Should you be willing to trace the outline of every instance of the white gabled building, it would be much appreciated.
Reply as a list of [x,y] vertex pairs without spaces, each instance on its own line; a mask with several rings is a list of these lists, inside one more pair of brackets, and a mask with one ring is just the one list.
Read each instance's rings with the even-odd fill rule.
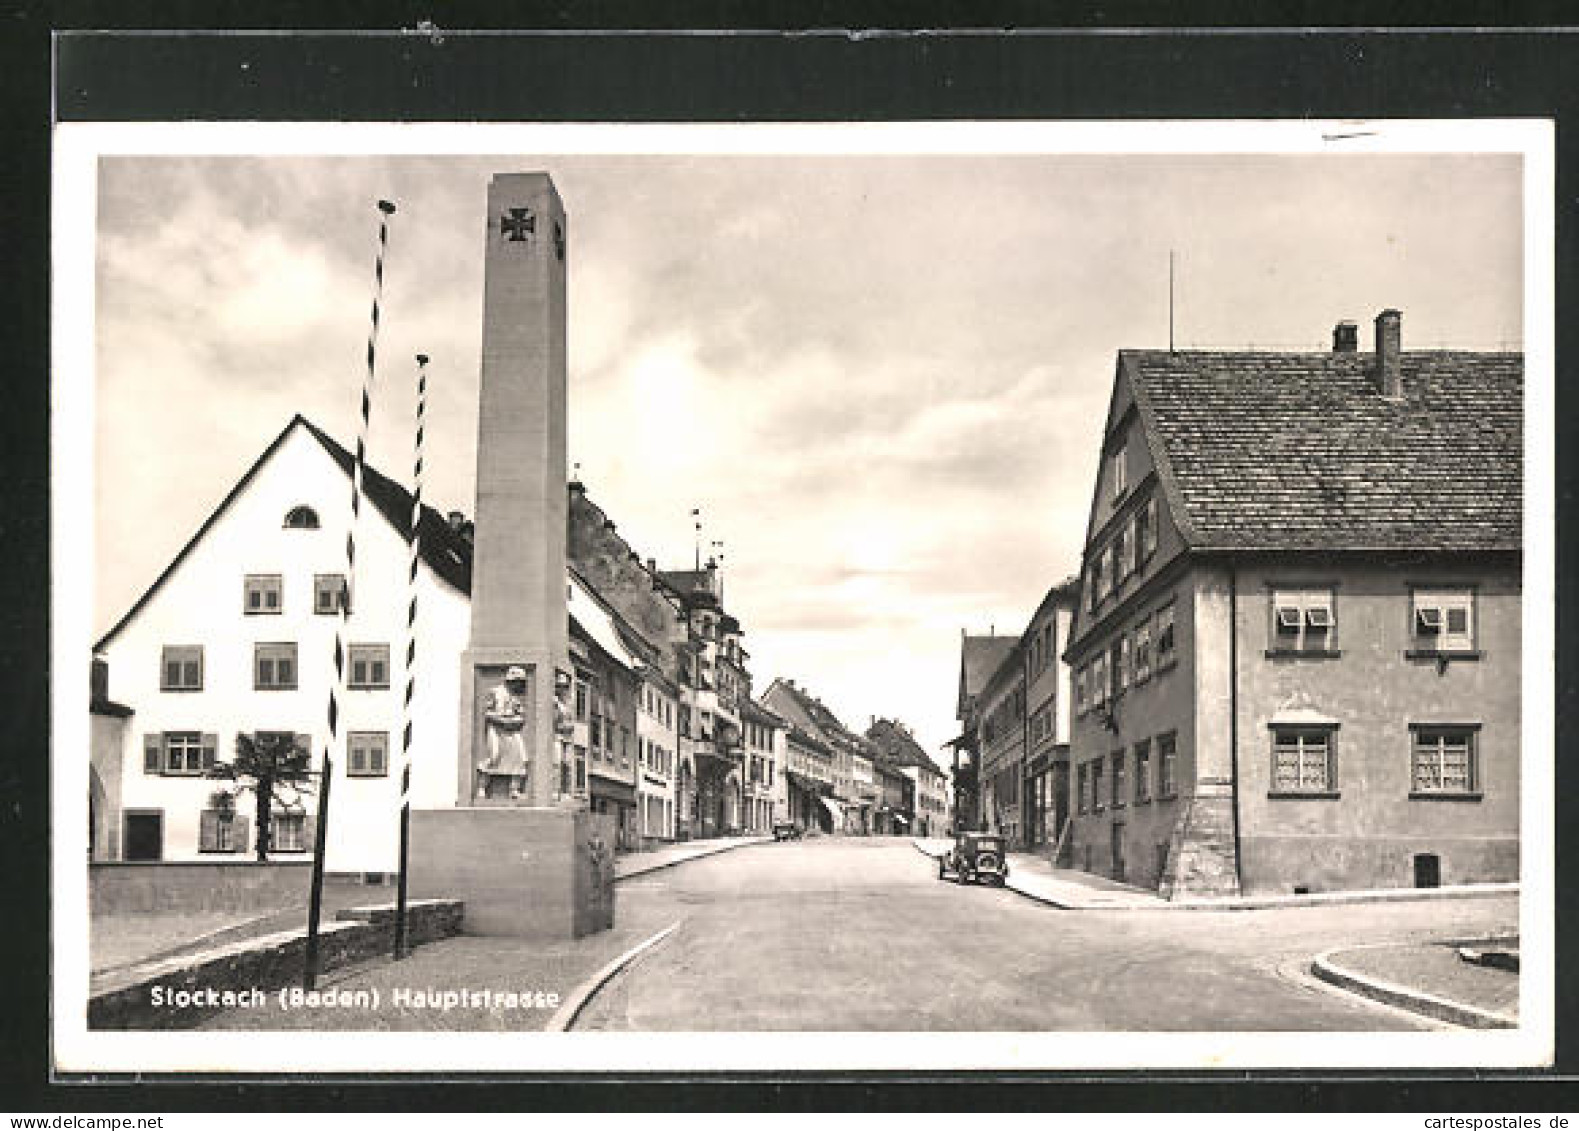
[[[328,740],[328,703],[339,614],[335,598],[344,575],[352,456],[299,414],[289,423],[154,583],[94,648],[109,671],[103,694],[132,712],[122,740],[117,812],[105,816],[115,829],[113,858],[194,861],[252,855],[252,797],[242,797],[229,819],[210,800],[226,783],[205,777],[206,767],[232,756],[238,734],[287,733],[311,748],[316,769]],[[397,863],[400,748],[403,714],[411,496],[373,468],[365,469],[351,614],[345,626],[348,688],[342,693],[325,867],[333,872],[391,872]],[[418,808],[455,805],[460,656],[469,639],[471,540],[432,508],[424,508],[417,584],[418,642],[414,693],[412,803]],[[273,858],[300,858],[312,850],[316,795],[304,795],[296,812],[275,812]],[[596,638],[613,630],[602,623],[585,626]],[[580,607],[604,612],[583,593]],[[573,606],[581,583],[570,575]]]

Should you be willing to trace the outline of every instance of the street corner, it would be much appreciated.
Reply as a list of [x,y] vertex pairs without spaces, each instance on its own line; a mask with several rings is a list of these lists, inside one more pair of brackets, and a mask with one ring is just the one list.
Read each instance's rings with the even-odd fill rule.
[[1477,960],[1487,951],[1508,954],[1507,946],[1471,947],[1459,939],[1337,947],[1317,955],[1309,965],[1312,976],[1338,989],[1458,1027],[1476,1029],[1517,1028],[1520,984],[1516,965],[1503,961],[1488,963]]

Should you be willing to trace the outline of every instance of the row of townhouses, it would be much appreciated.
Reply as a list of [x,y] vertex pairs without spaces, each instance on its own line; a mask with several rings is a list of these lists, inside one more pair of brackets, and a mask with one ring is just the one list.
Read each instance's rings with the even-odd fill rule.
[[991,829],[1064,865],[1176,895],[1312,891],[1517,880],[1519,867],[1523,354],[1403,350],[1401,314],[1389,309],[1375,318],[1373,349],[1361,352],[1355,323],[1338,323],[1329,352],[1122,351],[1118,355],[1078,576],[1052,586],[1023,635],[963,637],[957,698],[956,787],[961,823]]
[[801,828],[856,835],[943,835],[951,822],[948,778],[916,741],[908,727],[899,721],[874,717],[864,735],[851,730],[813,693],[789,679],[775,679],[763,695],[763,701],[785,724],[788,759],[789,817]]
[[[344,537],[321,517],[341,514],[354,461],[345,448],[300,415],[287,425],[142,597],[95,646],[91,697],[90,852],[93,859],[194,861],[245,858],[256,850],[257,831],[231,785],[210,775],[243,742],[269,742],[301,750],[315,768],[330,739],[327,720],[337,630],[344,636],[346,669],[326,857],[330,871],[385,875],[396,868],[401,744],[410,723],[413,805],[448,805],[454,798],[454,746],[464,721],[459,663],[469,637],[473,526],[461,513],[422,508],[414,582],[409,575],[410,493],[375,469],[365,469],[356,574],[343,629]],[[946,823],[946,794],[941,772],[917,749],[896,754],[777,706],[776,683],[761,703],[754,699],[742,624],[725,609],[717,563],[666,571],[632,549],[578,481],[569,483],[566,602],[574,680],[568,757],[560,765],[555,797],[615,816],[622,850],[680,839],[767,833],[780,821],[844,832],[846,811],[860,813],[860,831]],[[316,790],[281,788],[270,811],[270,854],[284,859],[312,852]],[[406,613],[413,592],[418,608],[417,651],[408,666]]]

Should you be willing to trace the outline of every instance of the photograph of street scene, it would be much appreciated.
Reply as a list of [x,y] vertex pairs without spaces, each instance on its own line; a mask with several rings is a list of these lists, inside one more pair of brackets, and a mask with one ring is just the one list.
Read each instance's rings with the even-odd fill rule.
[[594,1033],[1416,1034],[1444,1041],[1516,1032],[1530,1007],[1520,886],[1550,847],[1528,841],[1529,767],[1526,701],[1526,164],[1520,153],[1204,147],[1198,152],[669,151],[522,151],[471,156],[108,152],[96,162],[87,381],[55,391],[89,403],[85,588],[54,597],[82,607],[88,640],[54,664],[84,755],[63,776],[87,877],[56,913],[86,985],[71,990],[86,1035],[123,1034]]

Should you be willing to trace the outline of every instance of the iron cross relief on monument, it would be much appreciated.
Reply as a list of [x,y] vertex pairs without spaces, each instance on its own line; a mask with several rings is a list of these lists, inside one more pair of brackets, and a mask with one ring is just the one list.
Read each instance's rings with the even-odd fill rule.
[[535,215],[527,207],[510,207],[500,221],[501,232],[509,242],[524,242],[529,234],[535,234]]

